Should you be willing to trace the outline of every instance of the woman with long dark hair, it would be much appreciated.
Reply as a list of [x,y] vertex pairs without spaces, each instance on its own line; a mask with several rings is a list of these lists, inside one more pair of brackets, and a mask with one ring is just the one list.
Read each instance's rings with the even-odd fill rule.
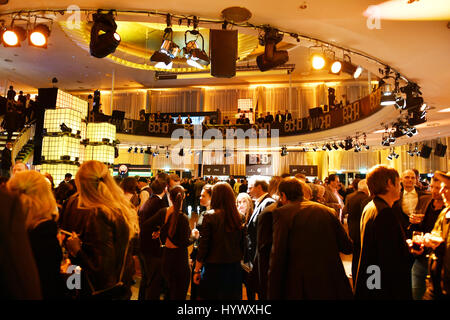
[[188,259],[188,251],[187,249],[190,244],[189,238],[191,232],[187,216],[181,211],[185,193],[184,188],[180,186],[176,186],[170,191],[169,196],[173,206],[159,210],[146,224],[150,228],[154,228],[154,238],[159,238],[161,246],[163,247],[162,264],[162,273],[168,285],[169,297],[170,300],[185,300],[190,280],[190,271]]
[[212,209],[207,212],[203,218],[199,248],[196,265],[194,272],[194,283],[199,285],[199,297],[203,299],[222,300],[226,299],[233,300],[240,300],[242,297],[242,274],[240,262],[243,256],[243,236],[242,221],[236,206],[235,196],[233,191],[228,183],[218,183],[212,188],[211,205]]

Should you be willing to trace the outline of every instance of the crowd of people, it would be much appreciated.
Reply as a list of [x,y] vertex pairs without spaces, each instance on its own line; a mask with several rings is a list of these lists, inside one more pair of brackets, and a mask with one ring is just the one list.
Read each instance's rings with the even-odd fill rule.
[[[80,167],[74,179],[69,173],[57,186],[50,175],[19,167],[9,179],[2,180],[0,195],[3,209],[1,214],[2,262],[0,276],[1,298],[26,299],[86,299],[129,300],[132,295],[131,287],[136,284],[136,269],[140,270],[139,300],[242,300],[244,291],[248,300],[331,300],[352,299],[373,300],[448,299],[450,286],[449,243],[450,173],[436,172],[429,186],[422,185],[412,169],[400,174],[394,169],[381,165],[372,168],[363,180],[356,179],[349,188],[344,188],[336,175],[330,175],[323,183],[317,180],[310,183],[303,174],[275,176],[268,180],[258,177],[220,181],[216,178],[180,179],[178,175],[161,172],[150,180],[142,177],[112,178],[107,166],[97,161],[86,161]],[[353,255],[351,274],[345,271],[341,255]]]
[[16,92],[12,85],[7,92],[6,101],[4,98],[0,100],[3,100],[0,110],[0,116],[4,115],[3,119],[0,125],[3,131],[7,132],[7,140],[11,140],[13,132],[20,132],[24,128],[25,124],[29,122],[33,119],[34,115],[34,102],[31,98],[30,94],[24,95],[22,91],[19,91],[19,95],[16,96]]

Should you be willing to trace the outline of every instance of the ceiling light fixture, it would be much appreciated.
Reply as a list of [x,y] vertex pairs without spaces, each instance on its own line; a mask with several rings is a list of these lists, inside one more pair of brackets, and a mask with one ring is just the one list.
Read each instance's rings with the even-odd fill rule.
[[48,26],[43,24],[37,24],[31,31],[29,35],[29,45],[41,48],[47,48],[48,40],[50,34],[50,30]]
[[90,54],[97,58],[103,58],[112,53],[114,53],[117,47],[120,43],[121,39],[120,35],[116,32],[117,26],[114,19],[112,10],[106,14],[102,14],[100,9],[96,14],[93,14],[94,23],[91,30],[90,49]]
[[[187,30],[185,33],[185,46],[183,49],[183,54],[186,59],[187,64],[191,66],[199,69],[203,69],[210,64],[210,59],[204,50],[204,39],[200,32],[196,30],[198,25],[198,18],[194,17],[194,30]],[[202,42],[202,49],[199,49],[196,42],[196,41],[200,35]],[[195,40],[187,41],[187,34],[189,33],[197,37]]]
[[257,56],[257,62],[258,68],[263,72],[275,68],[284,64],[289,60],[288,52],[286,50],[278,51],[276,50],[276,46],[283,38],[283,34],[276,29],[270,27],[265,29],[264,37],[259,38],[261,45],[264,45],[264,54]]
[[21,46],[21,42],[25,40],[27,32],[26,31],[23,27],[17,26],[13,26],[14,22],[15,21],[13,21],[10,28],[5,29],[2,34],[2,41],[4,46],[7,47],[19,47]]
[[167,27],[164,31],[163,40],[161,46],[159,50],[154,52],[150,59],[151,62],[156,62],[155,67],[163,69],[172,69],[173,62],[172,60],[179,55],[180,50],[179,46],[173,42],[173,31],[171,27],[171,17],[168,13],[166,20]]
[[350,56],[348,54],[344,54],[344,58],[342,64],[342,71],[351,75],[354,79],[358,79],[361,76],[363,69],[360,65],[356,66],[352,64]]

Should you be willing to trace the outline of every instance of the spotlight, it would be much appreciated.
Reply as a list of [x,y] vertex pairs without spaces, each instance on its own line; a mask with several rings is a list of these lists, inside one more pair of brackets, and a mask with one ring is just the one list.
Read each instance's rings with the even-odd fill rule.
[[344,60],[342,63],[342,71],[351,75],[354,79],[358,79],[362,73],[363,69],[360,65],[356,66],[352,64],[350,56],[346,54],[344,54]]
[[340,149],[339,148],[338,144],[337,146],[336,143],[333,143],[332,147],[336,150]]
[[26,31],[24,28],[17,26],[13,26],[15,27],[7,28],[2,34],[2,41],[4,46],[7,47],[18,47],[22,45],[20,43],[26,39]]
[[356,144],[354,148],[355,153],[356,152],[360,152],[361,150],[361,148],[359,144]]
[[29,45],[41,48],[47,48],[48,40],[48,38],[50,34],[50,30],[48,26],[43,24],[38,24],[31,32],[29,36]]
[[281,156],[286,156],[288,153],[286,145],[285,147],[284,145],[281,149]]
[[342,63],[340,61],[336,60],[334,61],[333,61],[330,67],[330,72],[334,74],[339,74],[342,68]]
[[279,33],[277,29],[269,28],[265,30],[264,39],[264,54],[257,56],[257,62],[258,68],[263,72],[275,68],[284,64],[289,60],[288,52],[286,50],[278,51],[276,50],[276,46],[283,38],[283,34]]
[[345,149],[345,146],[343,142],[341,142],[340,141],[339,146],[341,149]]
[[370,146],[366,144],[365,143],[364,148],[367,150],[371,149],[370,148]]
[[169,158],[170,154],[170,153],[167,149],[166,154],[166,158]]
[[179,156],[181,157],[184,156],[184,150],[182,147],[179,152]]
[[178,55],[180,50],[177,44],[172,41],[173,37],[173,33],[170,20],[170,14],[167,17],[167,27],[164,31],[163,41],[161,46],[159,50],[157,51],[151,56],[150,61],[157,62],[155,66],[156,68],[171,69],[173,64],[172,61]]
[[331,151],[332,150],[332,146],[328,143],[325,145],[328,150]]
[[312,150],[315,152],[317,151],[317,147],[315,146],[311,148],[313,149]]
[[349,138],[345,140],[345,145],[344,149],[347,151],[352,149],[353,147],[353,142],[351,138]]
[[326,145],[323,145],[322,148],[323,151],[326,151],[327,149]]
[[142,146],[140,149],[140,153],[143,154],[144,152],[144,150]]
[[[202,69],[210,64],[210,59],[204,50],[204,38],[198,30],[195,30],[196,26],[194,24],[194,30],[187,30],[185,33],[185,42],[186,46],[183,49],[183,54],[186,59],[187,64],[196,68]],[[189,33],[193,35],[200,36],[202,40],[202,49],[199,49],[195,40],[190,40],[192,41],[187,42],[187,34]]]
[[128,153],[132,153],[131,152],[133,148],[130,146],[128,150]]
[[93,15],[94,23],[91,30],[90,49],[90,54],[97,58],[103,58],[112,53],[114,53],[117,47],[120,43],[121,39],[120,35],[116,32],[117,26],[114,20],[112,10],[107,14],[103,14],[99,12]]
[[354,79],[358,79],[362,73],[363,69],[361,66],[357,66],[356,70],[353,73],[353,77]]
[[394,155],[390,154],[387,156],[387,160],[391,161],[392,159],[393,161],[393,156]]
[[404,99],[400,96],[396,98],[395,105],[396,108],[399,109],[403,110],[406,109],[406,100]]
[[138,153],[138,147],[135,147],[134,149],[134,153]]
[[396,103],[396,98],[394,93],[393,93],[387,92],[389,93],[385,93],[382,95],[380,105],[383,106],[395,105]]
[[326,62],[324,56],[321,54],[314,54],[311,59],[312,66],[314,70],[320,70],[325,67]]

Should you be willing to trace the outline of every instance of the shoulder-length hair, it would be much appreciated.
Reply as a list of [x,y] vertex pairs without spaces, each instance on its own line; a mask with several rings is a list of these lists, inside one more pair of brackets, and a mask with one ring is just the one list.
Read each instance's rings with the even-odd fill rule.
[[245,219],[244,224],[247,224],[254,210],[254,205],[252,200],[250,196],[246,193],[239,193],[237,197],[236,198],[236,206],[240,199],[243,199],[247,204],[247,211],[244,218]]
[[29,230],[34,228],[41,222],[47,220],[57,220],[58,216],[57,204],[50,184],[42,174],[36,171],[22,171],[13,175],[6,185],[8,190],[18,193],[26,216],[25,221],[26,228]]
[[137,214],[129,200],[125,197],[124,192],[116,183],[112,177],[106,165],[98,161],[91,160],[83,163],[80,167],[76,175],[75,181],[79,194],[79,205],[84,208],[91,209],[99,209],[106,214],[111,221],[116,221],[117,217],[122,217],[129,227],[129,238],[133,238],[135,234],[139,232]]
[[214,185],[212,190],[211,203],[211,207],[215,212],[219,214],[223,214],[225,218],[225,231],[230,232],[242,229],[241,219],[236,206],[236,202],[234,193],[231,187],[227,182],[221,182]]
[[366,181],[371,195],[383,195],[387,193],[388,181],[391,181],[392,185],[395,185],[396,180],[399,179],[399,175],[396,169],[382,165],[376,165],[370,169],[368,175],[367,173]]

